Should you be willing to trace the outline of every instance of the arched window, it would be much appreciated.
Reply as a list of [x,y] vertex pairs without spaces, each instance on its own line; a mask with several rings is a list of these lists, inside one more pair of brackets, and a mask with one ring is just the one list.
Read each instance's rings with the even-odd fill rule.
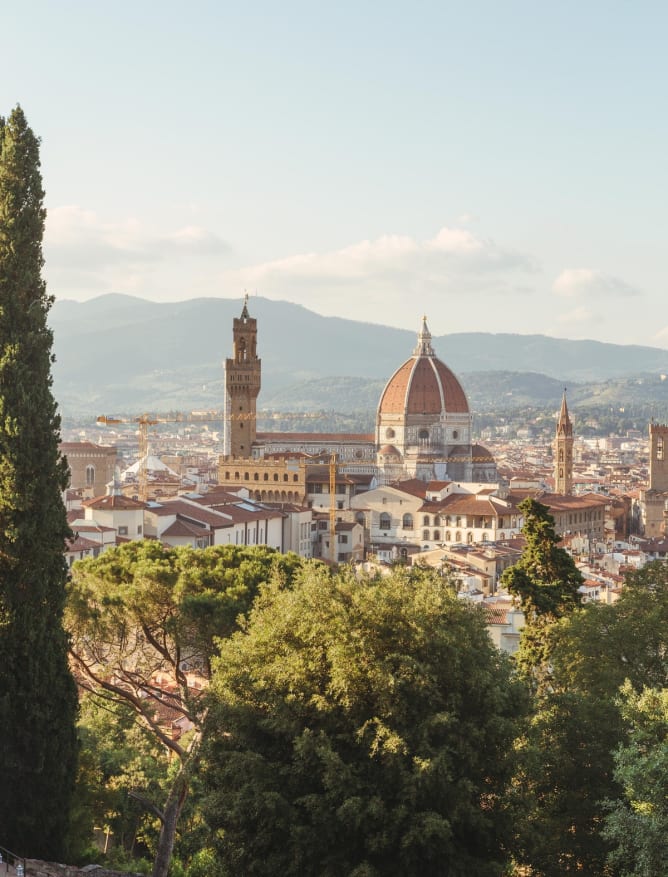
[[273,478],[274,481],[278,481],[279,479],[279,477],[277,473],[274,473]]
[[423,525],[425,526],[429,526],[430,524],[430,517],[427,515],[426,514],[423,518]]
[[434,526],[440,526],[441,524],[441,520],[439,515],[435,515],[434,517],[434,521],[433,522]]
[[501,532],[498,534],[498,538],[501,540],[504,540],[505,538],[505,536],[503,532]]
[[440,541],[441,537],[440,534],[440,530],[434,530],[433,539],[435,541]]
[[469,532],[467,535],[467,542],[469,543],[473,543],[473,533]]
[[391,516],[387,513],[381,513],[379,520],[379,527],[383,530],[387,530],[391,528]]
[[402,524],[403,529],[413,529],[414,524],[413,523],[413,518],[412,514],[408,513],[403,515]]
[[487,532],[483,532],[482,535],[482,542],[487,542],[488,540],[488,534]]
[[239,480],[239,472],[237,472],[239,471],[235,472],[235,480]]
[[426,429],[421,429],[418,434],[418,438],[422,441],[425,441],[429,439],[429,431]]
[[457,516],[456,519],[456,525],[457,527],[461,526],[461,516]]
[[444,541],[447,542],[451,541],[451,535],[450,531],[446,531],[445,534]]
[[88,465],[86,468],[86,486],[93,486],[95,479],[95,467],[92,465]]
[[269,479],[269,474],[265,472],[263,477],[264,481],[268,481]]
[[254,480],[257,481],[259,480],[259,474],[256,472],[253,477]]
[[289,480],[289,477],[287,473],[286,472],[283,476],[283,481],[286,482]]
[[457,531],[455,537],[455,542],[459,543],[460,541],[461,543],[461,532]]
[[294,474],[293,477],[293,482],[298,482],[299,478],[300,477],[296,474]]
[[249,480],[249,474],[250,473],[246,472],[244,474],[244,480],[247,481]]
[[395,431],[391,427],[386,429],[385,435],[387,439],[391,439],[395,437]]

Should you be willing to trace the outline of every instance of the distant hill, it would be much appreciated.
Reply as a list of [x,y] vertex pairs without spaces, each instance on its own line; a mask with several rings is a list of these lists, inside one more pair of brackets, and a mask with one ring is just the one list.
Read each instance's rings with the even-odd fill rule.
[[[174,303],[158,303],[112,293],[86,302],[56,301],[49,319],[54,332],[54,390],[64,414],[80,414],[222,407],[223,396],[222,362],[232,351],[232,319],[241,313],[241,299],[196,299]],[[279,410],[321,408],[346,411],[375,408],[382,385],[413,350],[421,316],[416,314],[414,327],[406,330],[315,314],[302,306],[255,297],[248,303],[251,314],[258,319],[258,348],[262,361],[263,387],[258,405]],[[473,404],[491,397],[498,402],[500,395],[519,404],[535,398],[558,399],[564,384],[627,380],[629,392],[640,387],[633,380],[659,380],[659,373],[668,373],[668,350],[649,347],[558,339],[545,336],[480,333],[459,333],[432,338],[437,355],[459,375]]]

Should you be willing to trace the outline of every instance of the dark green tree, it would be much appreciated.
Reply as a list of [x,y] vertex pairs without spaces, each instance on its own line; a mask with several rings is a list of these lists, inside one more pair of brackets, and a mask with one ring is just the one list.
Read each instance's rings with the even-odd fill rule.
[[504,840],[510,833],[500,804],[510,770],[510,752],[524,695],[512,680],[508,661],[492,646],[481,612],[456,598],[437,572],[396,569],[389,577],[358,579],[350,571],[332,575],[314,568],[306,571],[290,592],[270,586],[261,593],[244,629],[221,645],[212,682],[204,775],[209,789],[204,812],[216,839],[226,873],[292,877],[403,877],[407,874],[498,877],[505,865]]
[[[81,687],[100,703],[110,703],[124,715],[131,711],[133,717],[173,759],[174,766],[163,789],[137,787],[133,793],[157,822],[160,831],[154,849],[153,877],[167,877],[183,809],[198,771],[203,711],[202,686],[190,683],[189,669],[197,669],[200,683],[208,680],[211,658],[217,652],[216,639],[235,631],[238,617],[248,610],[261,583],[272,577],[287,586],[302,562],[296,554],[282,555],[268,548],[225,545],[198,550],[187,547],[168,548],[155,541],[134,541],[104,553],[98,558],[74,564],[68,593],[66,624],[71,636],[71,652]],[[185,732],[177,738],[172,734],[171,720],[178,720]]]
[[547,632],[551,624],[581,604],[579,588],[583,584],[583,579],[572,558],[566,551],[558,546],[559,538],[555,532],[555,523],[547,507],[531,498],[526,498],[518,507],[525,517],[522,530],[526,543],[519,561],[504,571],[500,583],[519,599],[525,618],[517,660],[519,668],[537,687],[543,682],[548,663]]
[[[619,600],[612,605],[588,604],[555,622],[546,633],[550,664],[549,683],[536,694],[531,722],[518,743],[519,766],[515,782],[516,815],[514,822],[517,859],[535,874],[554,877],[565,874],[616,874],[632,845],[629,830],[636,820],[646,833],[637,837],[638,843],[651,847],[651,819],[643,820],[632,809],[622,786],[630,786],[633,776],[615,764],[615,753],[619,748],[632,762],[635,751],[628,743],[635,713],[622,705],[647,688],[663,691],[668,687],[668,565],[657,561],[627,575]],[[614,826],[604,832],[607,800],[615,813]],[[643,794],[651,795],[652,780],[648,775]],[[620,846],[619,855],[610,859],[610,852],[616,841]],[[632,767],[643,764],[639,757]],[[626,697],[620,701],[622,687]]]
[[68,667],[67,638],[62,625],[67,570],[64,558],[65,540],[69,533],[62,495],[68,479],[66,461],[58,454],[60,422],[52,392],[52,334],[46,323],[52,301],[42,279],[42,240],[45,218],[38,141],[18,106],[0,126],[0,741],[0,773],[5,791],[0,798],[0,829],[3,844],[18,853],[49,858],[60,857],[66,832],[76,766],[76,689]]
[[615,775],[624,790],[618,801],[611,802],[603,834],[614,845],[608,860],[616,866],[622,876],[665,877],[668,858],[668,688],[647,688],[637,695],[629,681],[623,689],[622,711],[629,727],[629,740],[615,754]]

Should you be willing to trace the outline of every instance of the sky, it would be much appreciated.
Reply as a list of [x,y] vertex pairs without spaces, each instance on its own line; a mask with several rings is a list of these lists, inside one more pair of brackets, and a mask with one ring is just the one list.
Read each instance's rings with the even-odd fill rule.
[[117,0],[28,0],[4,5],[0,67],[0,115],[20,103],[42,143],[42,167],[48,212],[44,246],[48,287],[57,299],[86,300],[112,291],[164,302],[207,296],[241,299],[244,293],[299,303],[318,313],[413,329],[426,314],[433,335],[473,331],[531,333],[668,347],[668,88],[668,3],[645,0],[532,0],[272,2]]

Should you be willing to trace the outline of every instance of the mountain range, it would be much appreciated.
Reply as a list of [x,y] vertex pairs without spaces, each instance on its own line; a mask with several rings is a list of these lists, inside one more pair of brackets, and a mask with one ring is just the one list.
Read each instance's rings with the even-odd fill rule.
[[[203,298],[161,304],[121,294],[108,294],[83,302],[57,300],[48,317],[54,333],[54,392],[65,416],[221,408],[223,403],[223,361],[232,351],[232,319],[241,315],[241,299]],[[404,329],[321,315],[292,303],[252,297],[248,310],[258,321],[258,352],[262,360],[262,390],[257,407],[278,410],[306,410],[313,408],[344,411],[374,409],[385,382],[412,353],[422,317],[416,313],[413,328]],[[455,333],[431,338],[436,354],[458,375],[473,404],[486,405],[504,398],[511,405],[527,404],[539,398],[551,404],[560,397],[563,386],[626,385],[629,394],[638,393],[638,380],[657,387],[660,399],[668,388],[668,350],[645,346],[559,339],[547,336],[482,333]],[[605,390],[594,390],[593,397],[598,399]]]

